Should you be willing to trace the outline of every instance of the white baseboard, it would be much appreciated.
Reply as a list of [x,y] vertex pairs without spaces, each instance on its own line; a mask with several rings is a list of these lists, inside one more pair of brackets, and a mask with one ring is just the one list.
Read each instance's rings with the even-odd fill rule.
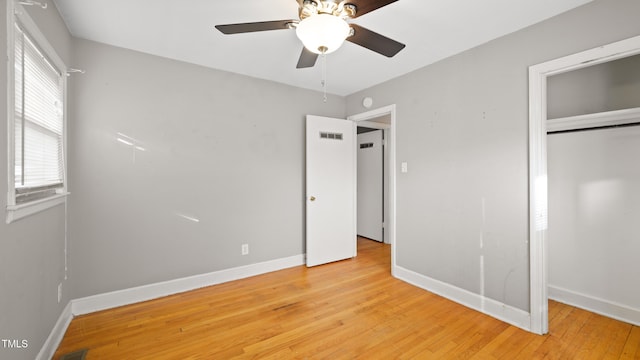
[[640,309],[633,308],[628,306],[607,300],[580,293],[559,287],[548,285],[548,297],[553,300],[590,311],[604,316],[632,324],[636,326],[640,326]]
[[228,269],[178,279],[110,292],[72,300],[72,312],[74,316],[81,315],[103,310],[145,301],[209,286],[253,276],[305,264],[304,254],[290,257]]
[[529,313],[497,301],[443,282],[401,267],[396,265],[392,274],[399,279],[468,307],[525,330],[531,331],[531,318]]
[[171,295],[213,285],[263,274],[305,264],[305,254],[223,270],[152,284],[71,300],[64,309],[45,343],[37,356],[35,360],[47,360],[52,358],[74,316],[87,314],[93,312],[131,304]]
[[63,310],[43,346],[36,357],[36,360],[48,360],[52,358],[66,331],[73,317],[72,310],[72,305],[70,301]]

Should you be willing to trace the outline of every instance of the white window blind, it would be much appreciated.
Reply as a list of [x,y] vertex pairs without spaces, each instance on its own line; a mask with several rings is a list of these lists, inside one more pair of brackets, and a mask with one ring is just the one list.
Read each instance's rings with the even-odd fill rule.
[[23,203],[55,194],[57,188],[62,188],[64,181],[63,138],[64,128],[63,113],[64,81],[62,73],[52,64],[25,31],[16,23],[15,34],[15,114],[14,122],[15,138],[15,155],[14,164],[16,203]]

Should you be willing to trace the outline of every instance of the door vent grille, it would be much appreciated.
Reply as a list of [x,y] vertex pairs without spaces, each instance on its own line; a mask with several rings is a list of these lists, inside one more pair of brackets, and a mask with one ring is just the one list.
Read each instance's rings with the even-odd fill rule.
[[321,132],[320,133],[320,138],[322,139],[339,140],[343,140],[343,135],[344,134],[340,133]]

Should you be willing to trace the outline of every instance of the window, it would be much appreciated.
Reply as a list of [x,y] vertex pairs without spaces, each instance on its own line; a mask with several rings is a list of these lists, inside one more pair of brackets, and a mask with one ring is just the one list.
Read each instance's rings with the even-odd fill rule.
[[25,11],[14,11],[15,19],[9,41],[10,53],[13,53],[12,65],[9,69],[9,91],[13,96],[9,103],[8,130],[13,136],[9,143],[9,174],[14,180],[9,186],[9,190],[7,222],[53,206],[63,202],[66,193],[65,178],[65,98],[66,72],[60,60]]

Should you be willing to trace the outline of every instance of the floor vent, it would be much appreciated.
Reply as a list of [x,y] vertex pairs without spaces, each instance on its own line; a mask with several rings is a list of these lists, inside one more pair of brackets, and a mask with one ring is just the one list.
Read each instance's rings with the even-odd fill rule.
[[60,360],[85,360],[86,355],[88,351],[87,349],[83,349],[83,350],[76,351],[71,353],[65,354],[58,359]]

